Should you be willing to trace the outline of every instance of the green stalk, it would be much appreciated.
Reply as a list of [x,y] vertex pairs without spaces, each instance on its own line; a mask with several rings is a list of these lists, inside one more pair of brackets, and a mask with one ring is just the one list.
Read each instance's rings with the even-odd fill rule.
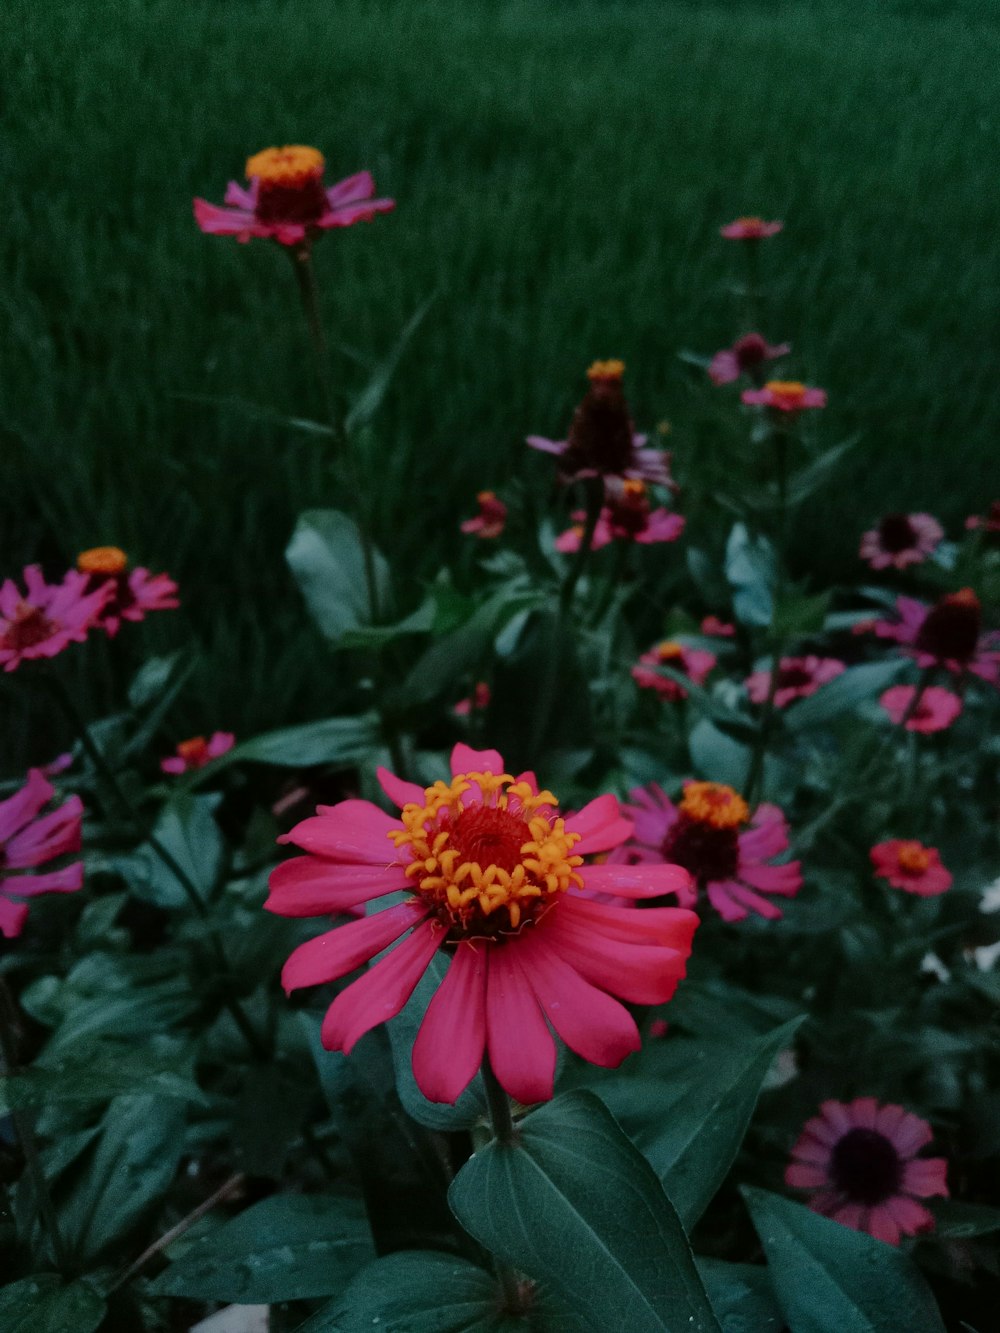
[[[509,1098],[494,1074],[487,1055],[483,1058],[482,1073],[493,1136],[498,1146],[510,1149],[516,1144],[516,1132],[514,1127]],[[517,1315],[524,1313],[525,1308],[520,1279],[515,1269],[494,1255],[495,1270],[504,1294],[504,1309],[508,1314]]]

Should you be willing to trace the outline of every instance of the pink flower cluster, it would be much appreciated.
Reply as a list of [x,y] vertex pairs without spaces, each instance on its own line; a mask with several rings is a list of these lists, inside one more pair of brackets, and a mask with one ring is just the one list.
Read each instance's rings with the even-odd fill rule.
[[6,938],[16,938],[21,932],[28,914],[30,900],[39,894],[75,892],[83,886],[83,863],[76,861],[42,873],[31,873],[37,868],[57,858],[80,850],[83,807],[79,797],[75,795],[47,814],[41,813],[54,794],[54,788],[40,769],[30,769],[26,784],[12,796],[0,803],[0,931]]

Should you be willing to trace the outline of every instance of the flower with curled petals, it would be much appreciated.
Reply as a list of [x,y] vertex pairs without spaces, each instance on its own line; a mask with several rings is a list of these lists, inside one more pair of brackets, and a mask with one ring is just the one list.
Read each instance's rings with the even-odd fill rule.
[[122,620],[137,622],[143,620],[148,612],[178,608],[177,584],[166,574],[151,575],[148,570],[140,566],[131,569],[125,552],[114,546],[102,546],[81,552],[77,558],[77,570],[87,576],[87,591],[95,591],[104,586],[108,595],[95,621],[95,628],[103,629],[110,637],[116,636]]
[[692,648],[673,641],[664,641],[641,655],[637,664],[632,667],[631,675],[640,687],[655,690],[661,699],[671,702],[687,698],[687,694],[683,686],[659,672],[656,667],[668,666],[687,676],[697,686],[702,685],[717,661],[716,655],[703,649]]
[[449,956],[449,967],[420,1024],[411,1058],[416,1082],[429,1101],[454,1103],[487,1057],[500,1084],[526,1105],[552,1097],[556,1050],[553,1032],[585,1061],[614,1068],[640,1044],[636,1023],[622,1003],[657,1004],[669,999],[684,971],[698,917],[680,908],[625,909],[602,900],[607,895],[631,901],[687,890],[688,874],[677,865],[587,865],[587,855],[607,852],[628,838],[632,827],[612,795],[601,796],[565,819],[552,793],[539,789],[533,774],[509,775],[499,753],[458,744],[451,754],[451,779],[424,788],[379,769],[379,781],[400,812],[394,818],[367,801],[349,800],[324,808],[282,837],[307,853],[280,865],[272,874],[267,910],[290,917],[331,916],[403,892],[405,898],[301,945],[288,959],[281,978],[287,991],[337,980],[395,946],[334,998],[321,1028],[325,1048],[348,1052],[364,1033],[400,1012],[438,950]]
[[23,574],[25,589],[23,594],[12,580],[6,579],[0,587],[0,661],[5,671],[13,671],[25,660],[54,657],[72,642],[82,642],[96,622],[109,594],[105,586],[90,590],[86,575],[70,570],[60,584],[47,584],[38,565],[25,567]]
[[784,223],[778,220],[766,221],[756,216],[747,216],[738,218],[720,228],[720,234],[723,238],[747,241],[755,241],[778,234],[784,228]]
[[807,1205],[815,1212],[895,1246],[902,1236],[924,1233],[935,1229],[934,1216],[917,1200],[934,1195],[948,1197],[946,1159],[917,1157],[918,1152],[933,1138],[928,1123],[896,1104],[879,1104],[873,1097],[860,1097],[849,1103],[822,1102],[819,1115],[807,1121],[793,1151],[784,1178],[789,1187],[813,1191]]
[[892,886],[923,897],[936,896],[947,891],[952,886],[953,876],[942,863],[938,850],[914,840],[892,839],[871,847],[870,856],[876,876],[884,879]]
[[825,390],[809,386],[797,381],[775,381],[767,382],[761,389],[745,389],[741,395],[741,401],[747,405],[763,406],[785,415],[793,415],[807,409],[824,408],[827,404],[827,395]]
[[15,938],[21,933],[29,911],[29,903],[22,901],[46,893],[67,893],[79,890],[83,882],[83,863],[79,861],[42,873],[27,873],[57,857],[80,850],[83,807],[79,797],[74,795],[54,810],[42,815],[42,810],[55,793],[52,785],[39,769],[31,769],[25,786],[0,804],[0,931],[7,938]]
[[982,633],[982,609],[978,598],[971,588],[964,588],[954,593],[946,594],[932,606],[902,595],[896,601],[896,620],[876,620],[868,626],[879,637],[896,641],[915,659],[921,668],[942,667],[958,675],[969,672],[1000,689],[1000,635],[996,632]]
[[730,347],[719,351],[712,358],[708,368],[708,375],[715,385],[721,385],[733,382],[749,371],[755,370],[766,361],[779,358],[788,354],[791,350],[790,344],[769,345],[760,333],[749,333],[740,338]]

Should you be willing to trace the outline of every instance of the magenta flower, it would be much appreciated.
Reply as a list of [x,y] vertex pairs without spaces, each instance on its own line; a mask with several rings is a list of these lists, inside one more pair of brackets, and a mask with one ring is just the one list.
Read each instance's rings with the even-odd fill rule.
[[733,788],[719,783],[686,781],[681,802],[676,806],[657,783],[629,792],[633,804],[622,807],[635,824],[632,841],[612,854],[609,860],[645,864],[668,860],[689,870],[697,888],[677,889],[681,906],[694,906],[698,891],[705,891],[712,906],[728,922],[743,920],[751,911],[770,919],[781,918],[782,911],[763,894],[792,897],[803,885],[799,862],[771,863],[788,849],[787,825],[782,811],[775,805],[762,803],[752,815],[746,802]]
[[863,534],[859,552],[860,558],[867,561],[872,569],[879,570],[891,567],[901,570],[912,564],[921,563],[931,555],[944,537],[944,530],[935,518],[925,513],[906,514],[894,513],[885,516],[876,527]]
[[45,893],[78,891],[83,884],[83,865],[80,860],[43,874],[17,873],[35,868],[62,855],[80,850],[83,807],[79,797],[74,795],[59,807],[45,815],[40,812],[53,796],[54,789],[39,769],[30,769],[26,784],[12,796],[0,803],[0,931],[8,939],[16,938],[21,932],[29,911],[29,904],[21,901]]
[[150,611],[178,608],[177,584],[166,574],[151,575],[144,567],[129,570],[127,555],[118,547],[104,546],[82,551],[77,559],[77,571],[87,576],[87,592],[93,592],[103,587],[107,590],[107,598],[96,619],[94,627],[102,629],[111,637],[116,636],[122,620],[141,622]]
[[781,231],[785,224],[781,221],[765,221],[755,216],[737,218],[732,222],[720,228],[720,235],[727,239],[753,241],[773,236]]
[[479,512],[476,516],[461,523],[460,530],[467,535],[474,535],[483,539],[492,539],[500,536],[504,530],[508,511],[506,504],[498,498],[493,491],[485,490],[477,493]]
[[732,623],[723,621],[714,615],[709,615],[703,618],[700,627],[701,633],[706,636],[730,638],[735,637],[736,629]]
[[955,593],[945,595],[932,607],[909,597],[899,596],[896,602],[896,621],[877,620],[866,626],[882,638],[895,641],[914,657],[921,668],[940,667],[961,675],[968,671],[1000,689],[1000,634],[993,632],[982,634],[981,604],[972,589],[966,587]]
[[476,683],[472,696],[459,701],[453,707],[453,714],[462,717],[468,716],[474,711],[478,712],[487,708],[491,700],[491,691],[489,685],[481,681]]
[[926,1122],[895,1104],[880,1105],[874,1098],[864,1097],[847,1104],[828,1100],[820,1106],[820,1115],[807,1121],[793,1151],[784,1178],[789,1187],[813,1191],[809,1208],[844,1225],[896,1246],[902,1236],[933,1231],[934,1217],[917,1199],[935,1195],[948,1196],[945,1158],[918,1158],[916,1154],[933,1138]]
[[744,404],[764,406],[783,414],[796,414],[805,409],[822,408],[827,405],[827,395],[825,390],[808,386],[796,381],[769,381],[760,389],[747,389],[742,392],[741,400]]
[[966,518],[964,526],[969,531],[981,530],[984,542],[989,545],[1000,545],[1000,500],[993,500],[986,516],[973,515]]
[[675,492],[678,488],[670,473],[670,452],[645,447],[647,436],[635,433],[622,387],[625,366],[621,360],[595,361],[587,371],[589,390],[573,415],[567,439],[558,442],[535,435],[527,437],[529,447],[554,455],[557,459],[560,475],[566,480],[598,476],[634,478],[667,487]]
[[918,689],[911,685],[898,685],[887,689],[880,697],[879,703],[897,726],[906,718],[906,730],[925,734],[929,734],[944,730],[951,726],[962,711],[963,703],[960,697],[947,689],[935,686],[925,687],[921,692],[915,709],[910,713]]
[[951,887],[953,876],[942,863],[937,849],[925,846],[918,841],[893,839],[871,847],[870,856],[876,875],[895,887],[922,897],[936,896],[947,891]]
[[25,660],[54,657],[72,642],[83,642],[96,621],[109,593],[105,587],[90,591],[86,576],[76,571],[68,571],[61,584],[47,584],[38,565],[25,567],[23,574],[26,591],[23,595],[12,580],[6,579],[0,587],[0,662],[6,671],[13,671]]
[[790,344],[770,345],[759,333],[750,333],[740,338],[729,348],[721,350],[714,355],[708,368],[708,375],[717,386],[732,382],[748,371],[755,369],[766,361],[779,358],[788,354],[791,350]]
[[701,686],[718,659],[713,653],[695,648],[691,648],[674,641],[665,641],[641,655],[638,663],[631,670],[631,675],[640,687],[652,689],[665,701],[675,701],[685,699],[687,694],[683,687],[654,669],[658,666],[667,665],[688,676],[696,686]]
[[203,736],[195,736],[178,744],[175,754],[160,761],[160,767],[163,772],[174,775],[178,775],[203,768],[215,759],[231,750],[235,743],[235,734],[217,731],[208,740]]
[[[683,517],[664,508],[651,509],[645,483],[635,479],[621,480],[608,477],[605,486],[605,504],[598,518],[591,545],[593,551],[618,540],[631,541],[641,544],[655,544],[677,540],[684,531],[685,521]],[[585,532],[585,511],[573,511],[574,526],[562,533],[555,541],[555,549],[564,553],[579,551]]]
[[403,891],[406,900],[325,933],[295,949],[281,975],[286,991],[339,980],[394,944],[393,950],[337,994],[321,1026],[324,1047],[349,1052],[363,1034],[401,1011],[434,955],[441,949],[451,961],[422,1021],[412,1052],[413,1075],[426,1098],[453,1104],[487,1057],[502,1087],[526,1105],[552,1097],[556,1050],[550,1028],[584,1060],[613,1068],[641,1044],[634,1019],[616,997],[635,1004],[659,1004],[671,996],[684,971],[698,917],[679,908],[629,910],[597,900],[596,894],[632,900],[685,891],[688,874],[677,865],[584,865],[585,855],[607,852],[627,839],[632,827],[613,796],[604,795],[564,819],[551,792],[539,789],[532,773],[510,776],[496,750],[477,751],[459,743],[451,753],[452,780],[425,789],[379,769],[380,784],[402,814],[391,816],[365,800],[348,800],[323,808],[282,838],[307,852],[279,866],[272,874],[267,910],[290,917],[328,917]]
[[[774,706],[780,709],[799,699],[813,695],[824,685],[841,674],[846,670],[845,664],[838,660],[809,655],[802,657],[781,658],[779,662],[777,684],[774,697]],[[762,670],[754,673],[746,679],[745,683],[750,701],[760,705],[768,699],[771,686],[771,671]]]
[[193,211],[199,228],[205,233],[235,236],[242,244],[254,237],[271,238],[286,246],[296,246],[325,229],[349,226],[395,209],[395,200],[373,198],[376,186],[370,173],[364,170],[328,188],[323,188],[324,158],[316,149],[300,145],[264,149],[247,159],[246,176],[251,185],[246,190],[231,180],[225,194],[225,206],[218,206],[196,197]]

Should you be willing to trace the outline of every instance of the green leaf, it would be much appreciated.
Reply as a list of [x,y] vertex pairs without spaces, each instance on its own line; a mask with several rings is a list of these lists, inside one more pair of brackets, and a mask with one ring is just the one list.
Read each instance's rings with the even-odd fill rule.
[[64,1285],[61,1278],[54,1274],[39,1274],[19,1281],[0,1289],[0,1328],[7,1333],[90,1333],[98,1328],[106,1313],[106,1301],[85,1280]]
[[408,616],[392,625],[374,626],[346,632],[341,641],[343,647],[376,650],[404,635],[428,632],[434,628],[437,617],[437,601],[433,598],[427,598],[417,609]]
[[725,558],[725,575],[733,590],[733,608],[737,619],[745,625],[763,627],[770,626],[773,614],[773,591],[776,575],[776,558],[772,546],[763,536],[750,534],[744,523],[738,522],[733,526],[727,542]]
[[760,1189],[744,1189],[743,1193],[768,1260],[773,1285],[785,1318],[796,1333],[944,1333],[944,1326],[927,1283],[913,1261],[900,1250],[811,1211],[806,1207]]
[[862,438],[859,433],[828,449],[811,463],[794,473],[789,479],[787,494],[787,503],[791,506],[797,505],[827,482],[843,458]]
[[[177,793],[162,810],[154,827],[154,835],[186,874],[204,901],[209,900],[221,871],[224,853],[224,840],[212,813],[221,799],[218,795],[195,795],[185,789]],[[178,908],[190,905],[188,895],[179,879],[149,845],[137,849],[133,859],[142,872],[129,878],[130,887],[138,896],[163,908]]]
[[167,656],[154,657],[146,661],[137,673],[128,688],[128,703],[134,709],[141,709],[152,704],[160,697],[167,686],[180,660],[180,653],[174,653]]
[[730,1263],[710,1258],[698,1258],[697,1264],[713,1308],[722,1325],[723,1333],[780,1333],[785,1327],[785,1322],[775,1298],[767,1269],[759,1265]]
[[910,664],[905,658],[865,664],[850,668],[820,688],[816,694],[797,702],[785,712],[785,719],[790,730],[799,731],[823,724],[848,711],[889,687]]
[[[337,644],[346,632],[370,624],[373,618],[368,592],[360,531],[353,518],[335,509],[307,511],[301,515],[286,551],[286,559],[306,601],[309,612],[320,631],[331,643]],[[384,607],[388,601],[389,569],[385,558],[375,549],[373,559],[380,604]]]
[[183,401],[202,404],[228,410],[249,418],[282,427],[289,427],[307,434],[325,437],[332,437],[334,432],[330,425],[310,419],[287,415],[234,396],[221,396],[185,393],[173,395]]
[[192,1055],[124,1047],[121,1043],[101,1042],[71,1046],[72,1058],[54,1063],[36,1064],[31,1068],[0,1079],[0,1114],[14,1107],[43,1106],[66,1101],[109,1101],[118,1096],[141,1092],[206,1104],[209,1100],[194,1081]]
[[462,1225],[496,1256],[545,1283],[594,1330],[627,1329],[631,1333],[719,1331],[679,1221],[650,1166],[629,1141],[602,1103],[589,1092],[573,1092],[560,1096],[522,1121],[514,1144],[492,1143],[467,1161],[452,1183],[448,1200]]
[[368,383],[352,405],[345,418],[345,430],[349,435],[370,423],[381,405],[405,349],[436,298],[436,294],[432,294],[417,310],[406,324],[396,343],[386,358],[377,366]]
[[691,731],[688,740],[692,763],[696,771],[710,780],[725,783],[739,789],[745,784],[749,771],[751,756],[750,749],[719,729],[708,718],[702,717]]
[[791,594],[783,598],[774,608],[773,632],[783,638],[800,638],[818,634],[823,630],[831,596],[829,591],[812,596],[799,593]]
[[376,713],[365,713],[357,716],[335,717],[264,733],[239,744],[220,758],[213,767],[214,772],[228,763],[253,762],[295,768],[322,765],[337,765],[348,767],[363,761],[378,743],[378,719]]
[[948,1200],[937,1200],[930,1206],[936,1220],[936,1227],[930,1239],[967,1239],[1000,1231],[1000,1208]]
[[363,1207],[356,1199],[330,1196],[279,1195],[258,1202],[195,1243],[151,1285],[155,1294],[245,1304],[268,1303],[328,1296],[341,1291],[359,1267],[373,1259],[374,1249]]

